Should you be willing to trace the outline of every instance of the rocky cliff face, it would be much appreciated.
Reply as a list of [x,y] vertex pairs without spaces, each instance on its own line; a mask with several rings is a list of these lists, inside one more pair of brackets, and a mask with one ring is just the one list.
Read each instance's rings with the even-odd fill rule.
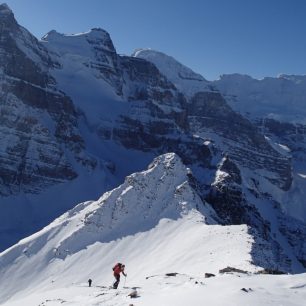
[[211,93],[197,93],[191,100],[189,107],[190,124],[191,124],[193,133],[205,138],[213,140],[220,149],[226,152],[242,167],[247,168],[257,173],[282,189],[287,190],[290,188],[292,179],[291,176],[290,159],[276,151],[268,142],[263,135],[259,133],[254,125],[249,121],[240,115],[234,112],[219,93]]
[[76,152],[83,150],[84,144],[77,128],[77,116],[75,108],[71,100],[64,94],[56,89],[56,80],[47,72],[50,68],[58,66],[57,62],[52,61],[46,49],[26,30],[18,25],[13,14],[4,4],[0,8],[1,21],[0,46],[1,53],[0,62],[1,86],[0,90],[1,94],[0,127],[1,147],[0,157],[1,185],[0,194],[7,195],[19,192],[38,192],[47,186],[75,178],[77,174],[69,162],[65,152],[66,147]]
[[281,204],[282,209],[292,216],[305,222],[306,218],[306,208],[304,199],[306,186],[305,150],[305,126],[306,80],[305,76],[299,76],[281,75],[275,78],[268,77],[261,80],[257,80],[245,75],[233,74],[235,75],[224,75],[217,81],[213,82],[214,86],[219,89],[229,104],[233,109],[249,119],[258,130],[277,151],[290,160],[291,168],[292,183],[289,187],[286,193],[272,194]]

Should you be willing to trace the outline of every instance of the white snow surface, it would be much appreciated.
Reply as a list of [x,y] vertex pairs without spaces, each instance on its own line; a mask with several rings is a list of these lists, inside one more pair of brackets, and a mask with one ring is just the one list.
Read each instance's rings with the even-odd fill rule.
[[192,97],[195,93],[199,92],[203,92],[212,91],[210,84],[204,77],[196,73],[189,68],[180,63],[172,57],[161,52],[150,49],[137,49],[132,56],[144,59],[154,64],[159,70],[163,74],[177,87],[177,89],[185,94],[189,97]]
[[[217,306],[222,306],[226,305],[231,306],[256,306],[260,305],[271,306],[300,306],[304,305],[306,294],[305,274],[276,276],[266,275],[219,275],[213,278],[205,279],[202,277],[196,277],[184,274],[173,277],[167,277],[163,274],[136,282],[139,286],[134,287],[130,285],[130,277],[127,278],[126,285],[116,290],[110,289],[99,282],[95,282],[91,288],[84,282],[67,283],[59,286],[56,281],[49,284],[49,288],[41,291],[33,292],[24,298],[12,300],[2,305],[9,306],[31,305],[52,306],[62,305],[81,306],[91,306],[95,305],[112,306],[123,306],[127,305],[148,306],[154,306],[158,305],[165,306],[198,306],[202,305]],[[132,299],[127,295],[134,291],[135,287],[138,294],[138,298]],[[242,291],[244,287],[248,292]]]

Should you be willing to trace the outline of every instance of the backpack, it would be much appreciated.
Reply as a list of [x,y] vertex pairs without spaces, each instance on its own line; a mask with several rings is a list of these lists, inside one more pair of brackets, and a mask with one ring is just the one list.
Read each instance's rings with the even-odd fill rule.
[[116,268],[117,269],[118,266],[121,270],[122,264],[121,263],[117,263],[117,264],[112,268],[114,272]]

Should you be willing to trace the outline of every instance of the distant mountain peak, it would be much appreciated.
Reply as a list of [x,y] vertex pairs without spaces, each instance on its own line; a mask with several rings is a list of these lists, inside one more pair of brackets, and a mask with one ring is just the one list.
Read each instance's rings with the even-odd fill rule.
[[154,50],[150,48],[142,48],[144,49],[139,48],[134,51],[132,55],[134,57],[140,57],[148,60],[153,62],[159,69],[158,61],[163,61],[163,65],[167,63],[173,66],[173,68],[175,67],[180,70],[178,71],[177,71],[182,79],[187,79],[194,80],[202,82],[203,81],[207,82],[204,77],[197,73],[196,73],[186,66],[177,61],[176,59],[160,51]]
[[154,64],[160,71],[163,74],[181,91],[191,97],[198,92],[209,92],[214,90],[207,80],[201,75],[195,72],[191,69],[182,64],[174,58],[162,52],[147,48],[145,49],[136,49],[132,55],[134,57],[141,58],[146,60]]
[[14,32],[19,26],[14,16],[13,12],[8,5],[4,3],[0,5],[0,16],[1,34],[7,32]]
[[52,45],[56,45],[57,48],[61,48],[70,53],[81,54],[88,45],[93,44],[97,46],[102,47],[105,51],[116,52],[110,36],[108,32],[100,28],[94,28],[86,32],[84,32],[73,34],[66,34],[60,33],[55,30],[51,30],[45,35],[41,39],[42,41],[51,43]]
[[9,6],[5,3],[1,4],[0,5],[0,13],[1,15],[8,14],[13,14],[13,13]]
[[93,36],[104,37],[110,39],[110,37],[109,33],[101,28],[92,28],[91,30],[84,32],[72,34],[68,34],[60,33],[55,30],[54,29],[50,31],[42,37],[42,40],[48,40],[53,39],[57,37],[69,37],[88,36]]

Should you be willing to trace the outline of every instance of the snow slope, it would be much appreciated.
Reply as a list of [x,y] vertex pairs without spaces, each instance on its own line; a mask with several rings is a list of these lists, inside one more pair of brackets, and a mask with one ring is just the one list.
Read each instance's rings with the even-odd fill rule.
[[[214,278],[206,279],[184,275],[179,275],[175,277],[168,277],[163,274],[147,279],[143,279],[136,287],[138,298],[132,299],[127,295],[135,290],[129,285],[130,277],[127,278],[126,286],[117,290],[109,289],[97,281],[93,287],[89,288],[86,282],[76,283],[70,283],[60,286],[55,282],[49,285],[49,289],[41,292],[34,292],[26,297],[2,304],[8,306],[32,305],[51,306],[65,305],[78,306],[91,306],[95,305],[116,306],[134,305],[141,306],[154,306],[158,305],[167,306],[184,306],[188,305],[197,306],[203,305],[216,306],[222,306],[226,305],[233,306],[256,306],[260,305],[273,306],[278,306],[282,305],[291,306],[303,306],[306,296],[306,291],[305,274],[295,275],[284,275],[280,276],[272,275],[247,275],[239,274],[219,276]],[[244,287],[248,292],[243,291]]]
[[[248,229],[245,225],[233,226],[220,226],[214,220],[215,214],[208,204],[203,203],[189,182],[190,172],[182,163],[177,155],[169,153],[156,158],[148,170],[128,176],[122,185],[110,192],[104,194],[98,201],[82,203],[63,215],[41,231],[21,241],[16,245],[0,254],[0,280],[1,284],[0,303],[5,306],[30,305],[52,306],[57,305],[111,305],[116,306],[129,304],[150,306],[157,305],[254,305],[301,305],[306,296],[306,285],[303,275],[287,276],[280,276],[245,274],[218,274],[220,269],[230,266],[253,272],[261,268],[252,265],[250,254],[254,238],[248,234]],[[127,279],[121,282],[118,290],[108,289],[113,280],[111,268],[117,260],[126,263]],[[127,295],[136,288],[139,296],[134,302]],[[205,272],[217,274],[215,278],[204,279]],[[90,277],[93,281],[93,287],[89,289],[86,282]],[[164,275],[170,273],[178,273],[173,276]],[[242,291],[245,287],[248,292]]]

